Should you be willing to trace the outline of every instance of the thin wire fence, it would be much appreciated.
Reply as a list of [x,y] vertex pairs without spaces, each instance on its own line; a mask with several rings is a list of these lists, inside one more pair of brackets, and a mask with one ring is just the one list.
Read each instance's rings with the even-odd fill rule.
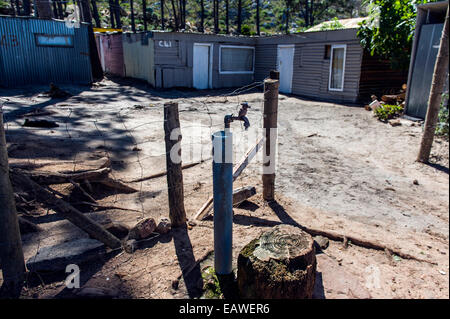
[[[82,119],[84,125],[93,128],[89,131],[78,129],[75,125],[80,115],[79,104],[83,104],[83,97],[77,96],[76,106],[71,105],[71,99],[64,101],[64,106],[58,107],[58,120],[63,123],[58,129],[56,139],[62,143],[68,141],[73,145],[68,159],[51,159],[55,164],[64,163],[72,167],[73,173],[83,166],[87,154],[98,151],[113,163],[117,160],[116,150],[111,147],[110,143],[125,137],[127,141],[127,147],[135,150],[129,155],[129,150],[123,164],[127,167],[136,167],[133,173],[134,179],[141,182],[127,183],[138,191],[131,197],[138,202],[139,209],[134,210],[140,219],[146,217],[146,193],[150,190],[166,198],[170,188],[159,178],[145,180],[149,167],[154,165],[153,159],[158,160],[159,166],[156,173],[165,171],[165,158],[169,155],[164,146],[166,135],[163,128],[165,119],[155,119],[165,109],[163,104],[145,108],[154,112],[150,114],[136,114],[144,122],[131,125],[129,120],[139,111],[132,102],[124,100],[121,107],[108,106],[87,111],[83,108],[81,112],[87,117]],[[181,119],[181,131],[183,138],[181,145],[181,152],[196,147],[200,149],[198,163],[210,161],[212,146],[210,138],[215,131],[224,129],[223,117],[238,112],[240,105],[244,100],[242,95],[260,88],[264,82],[255,82],[224,94],[200,96],[196,97],[184,96],[180,99],[186,99],[198,108],[195,112],[207,114],[207,124],[186,124],[186,120]],[[184,197],[189,198],[201,192],[205,198],[212,196],[212,172],[205,173],[207,177],[195,176],[184,170]],[[5,113],[5,134],[8,139],[24,141],[45,139],[49,138],[39,129],[24,129],[17,126],[24,117],[9,118]],[[39,251],[43,248],[43,243],[49,236],[57,238],[73,237],[73,230],[51,231],[46,231],[32,235],[34,256],[38,256]],[[35,154],[36,148],[25,149],[20,152],[19,158],[14,157],[14,151],[10,157],[11,168],[19,161],[33,167],[45,166],[45,161]],[[57,209],[39,202],[38,198],[28,198],[32,195],[25,196],[32,209],[46,210],[39,218],[53,215],[58,216]],[[254,119],[252,127],[262,127],[264,98],[250,105],[259,111],[249,111]],[[244,144],[246,131],[240,121],[238,125],[233,125],[234,145]],[[116,189],[108,197],[108,205],[131,210],[129,207],[121,207],[124,194]],[[205,134],[201,133],[200,142],[191,137],[188,142],[184,142],[194,129],[208,130],[208,141],[204,141]],[[124,183],[124,178],[117,170],[111,169],[109,174],[114,181]],[[61,190],[45,185],[46,189],[71,204],[68,199],[70,195],[62,198]],[[243,172],[243,178],[234,183],[240,187],[245,186],[245,176],[252,176]],[[154,145],[157,151],[147,154],[141,154],[142,149],[146,150]],[[154,130],[153,134],[142,137],[141,130]],[[93,140],[99,145],[95,149],[87,143]],[[214,110],[220,104],[226,104],[226,109]],[[93,205],[90,212],[95,213],[99,211]],[[6,105],[10,102],[0,99],[0,104]],[[27,209],[20,209],[21,214],[25,216]],[[66,183],[73,191],[77,187]],[[232,97],[236,98],[232,103],[227,100]],[[111,251],[122,251],[122,247]],[[180,109],[180,115],[186,110]],[[249,165],[259,165],[253,162]],[[156,169],[152,167],[152,174]],[[192,211],[187,215],[193,215]],[[48,117],[53,118],[51,113]]]

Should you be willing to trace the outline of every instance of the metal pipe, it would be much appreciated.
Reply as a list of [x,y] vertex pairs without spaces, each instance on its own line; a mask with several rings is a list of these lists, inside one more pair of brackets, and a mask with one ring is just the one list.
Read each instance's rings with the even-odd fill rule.
[[214,240],[215,262],[215,270],[218,275],[228,275],[232,273],[232,220],[233,216],[232,205],[233,179],[232,175],[233,163],[232,157],[233,151],[233,143],[232,134],[229,129],[217,132],[212,135],[213,147],[213,174],[214,218]]

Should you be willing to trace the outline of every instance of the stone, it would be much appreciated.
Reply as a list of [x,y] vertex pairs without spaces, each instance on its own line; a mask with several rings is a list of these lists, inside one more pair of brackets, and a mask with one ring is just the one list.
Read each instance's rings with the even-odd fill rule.
[[314,237],[314,240],[317,245],[320,249],[324,249],[328,248],[329,244],[329,239],[323,236],[318,236]]
[[237,276],[239,296],[244,299],[304,299],[312,297],[316,273],[316,262],[314,242],[311,236],[297,227],[289,225],[278,225],[253,240],[242,249],[238,257],[238,272]]
[[85,262],[99,257],[105,253],[106,251],[104,244],[94,239],[84,238],[82,239],[75,240],[52,246],[41,248],[36,255],[30,258],[26,263],[27,267],[30,271],[41,272],[53,272],[65,270],[67,265],[74,264],[79,265]]
[[414,179],[413,182],[414,185],[419,185],[419,181],[416,179]]
[[104,226],[106,230],[110,232],[115,236],[120,239],[123,239],[128,236],[129,232],[129,228],[125,225],[121,223],[116,222],[112,222]]
[[388,121],[390,125],[394,127],[397,126],[401,126],[402,124],[400,120],[398,119],[392,119]]
[[125,242],[124,247],[125,251],[130,254],[134,253],[138,247],[138,242],[134,239],[130,239]]
[[155,220],[152,218],[145,218],[138,222],[130,231],[128,237],[128,239],[132,239],[139,240],[148,238],[155,230],[157,226]]
[[169,219],[165,218],[161,218],[155,231],[160,234],[164,234],[168,233],[171,229],[171,223]]

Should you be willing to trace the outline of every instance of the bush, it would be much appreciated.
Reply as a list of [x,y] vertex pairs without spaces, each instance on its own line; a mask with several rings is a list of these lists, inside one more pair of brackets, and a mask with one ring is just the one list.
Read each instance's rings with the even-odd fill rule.
[[379,120],[384,121],[400,116],[403,112],[403,107],[399,105],[390,105],[386,104],[379,107],[374,110],[375,115]]
[[241,29],[241,34],[243,35],[250,36],[251,29],[249,25],[243,25]]

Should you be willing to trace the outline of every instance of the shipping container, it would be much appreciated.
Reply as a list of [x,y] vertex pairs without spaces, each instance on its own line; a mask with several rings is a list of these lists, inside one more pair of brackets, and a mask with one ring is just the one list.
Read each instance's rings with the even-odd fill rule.
[[92,80],[88,31],[88,24],[80,23],[79,27],[69,28],[64,21],[54,20],[42,20],[31,17],[18,17],[0,16],[0,85],[7,87],[29,84],[69,83],[82,84],[90,84]]

